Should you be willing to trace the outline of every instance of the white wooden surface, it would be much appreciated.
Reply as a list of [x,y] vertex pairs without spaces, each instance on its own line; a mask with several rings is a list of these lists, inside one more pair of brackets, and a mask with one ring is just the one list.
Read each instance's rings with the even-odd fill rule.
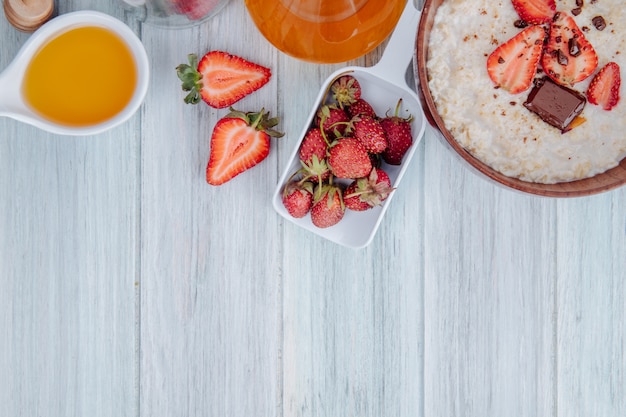
[[[138,24],[117,1],[78,0],[57,2],[59,13],[82,9],[102,10],[126,21],[143,38],[154,72],[146,101],[140,112],[122,127],[96,137],[74,138],[51,135],[8,119],[0,119],[0,415],[7,416],[235,416],[626,416],[626,188],[584,199],[556,200],[523,195],[502,189],[469,172],[429,130],[372,244],[360,252],[339,247],[283,221],[271,208],[270,196],[323,80],[340,65],[317,65],[299,62],[276,51],[256,32],[241,0],[233,0],[218,17],[196,28],[173,31]],[[203,181],[211,126],[226,112],[184,105],[174,69],[191,52],[201,53],[220,48],[272,67],[272,82],[237,105],[247,111],[265,107],[281,117],[285,138],[276,141],[268,160],[222,187],[210,187]],[[29,35],[17,32],[4,19],[0,19],[0,68],[5,68]],[[372,65],[381,54],[382,48],[350,64]]]

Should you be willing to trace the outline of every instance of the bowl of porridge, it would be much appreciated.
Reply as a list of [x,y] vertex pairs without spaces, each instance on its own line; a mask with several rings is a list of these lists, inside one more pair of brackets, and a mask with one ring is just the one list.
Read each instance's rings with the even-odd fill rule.
[[[425,0],[418,29],[415,64],[419,93],[428,121],[440,131],[445,144],[452,148],[471,169],[504,186],[527,193],[551,197],[580,197],[607,191],[623,186],[626,180],[626,93],[619,77],[626,77],[626,11],[621,0],[554,0],[551,18],[535,23],[536,16],[529,17],[516,9],[515,0]],[[535,41],[541,51],[536,68],[527,87],[513,89],[503,81],[495,80],[490,67],[506,63],[502,57],[491,58],[500,47],[518,35],[542,32],[528,28],[541,25],[545,32],[544,41]],[[574,80],[568,73],[581,66],[578,56],[588,56],[587,43],[591,45],[597,62],[585,61],[587,73]],[[611,90],[611,104],[607,107],[604,92],[598,93],[600,89]],[[609,66],[618,76],[600,76],[600,72],[609,73]],[[550,48],[561,41],[563,51]],[[570,30],[572,19],[578,31]],[[613,83],[606,88],[608,78]]]

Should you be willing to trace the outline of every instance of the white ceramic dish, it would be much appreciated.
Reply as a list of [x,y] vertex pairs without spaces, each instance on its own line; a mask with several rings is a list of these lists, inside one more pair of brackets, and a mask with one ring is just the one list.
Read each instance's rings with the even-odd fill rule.
[[[50,132],[63,135],[93,135],[115,127],[129,119],[137,110],[143,102],[149,84],[149,65],[147,55],[142,43],[127,25],[117,19],[103,13],[92,11],[79,11],[62,15],[51,20],[35,31],[23,46],[9,66],[0,75],[0,116],[7,116]],[[23,98],[22,87],[25,71],[31,59],[47,41],[72,28],[85,26],[96,26],[108,29],[120,36],[127,44],[135,60],[137,75],[137,84],[131,100],[123,110],[110,119],[94,125],[74,127],[55,123],[40,116],[31,109]]]
[[[343,68],[334,73],[327,79],[322,87],[287,165],[280,179],[273,196],[273,206],[280,215],[300,226],[314,233],[338,244],[356,249],[367,246],[372,240],[395,193],[402,192],[398,186],[407,168],[424,133],[425,125],[425,118],[418,96],[406,83],[405,75],[414,53],[417,26],[420,18],[420,11],[415,8],[413,0],[409,0],[379,63],[369,68],[352,66]],[[397,188],[385,201],[383,205],[363,212],[346,211],[344,218],[337,225],[327,228],[319,228],[313,225],[309,215],[298,219],[292,217],[282,205],[282,189],[289,176],[300,168],[298,152],[301,142],[312,123],[320,104],[325,102],[331,83],[343,74],[349,74],[355,77],[361,85],[364,99],[370,103],[378,115],[383,115],[388,111],[393,112],[399,98],[402,98],[402,114],[409,113],[413,116],[412,126],[413,144],[405,156],[401,165],[397,166],[383,164],[383,168],[389,175],[392,185]]]

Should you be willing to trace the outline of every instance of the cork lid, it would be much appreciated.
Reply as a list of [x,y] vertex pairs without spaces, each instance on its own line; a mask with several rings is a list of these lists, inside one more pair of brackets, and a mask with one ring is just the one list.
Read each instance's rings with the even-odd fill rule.
[[49,19],[52,15],[54,10],[54,0],[4,0],[4,9],[7,20],[17,29],[24,32],[33,32]]

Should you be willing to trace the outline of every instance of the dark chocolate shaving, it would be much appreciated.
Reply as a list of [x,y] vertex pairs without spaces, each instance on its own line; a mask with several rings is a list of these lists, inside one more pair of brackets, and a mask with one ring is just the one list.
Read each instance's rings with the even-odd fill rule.
[[606,23],[603,17],[601,16],[595,16],[592,20],[592,22],[595,28],[600,31],[604,30],[606,27]]
[[579,56],[582,52],[580,44],[577,39],[578,38],[574,37],[569,39],[568,43],[568,47],[569,53],[571,56],[575,57]]

